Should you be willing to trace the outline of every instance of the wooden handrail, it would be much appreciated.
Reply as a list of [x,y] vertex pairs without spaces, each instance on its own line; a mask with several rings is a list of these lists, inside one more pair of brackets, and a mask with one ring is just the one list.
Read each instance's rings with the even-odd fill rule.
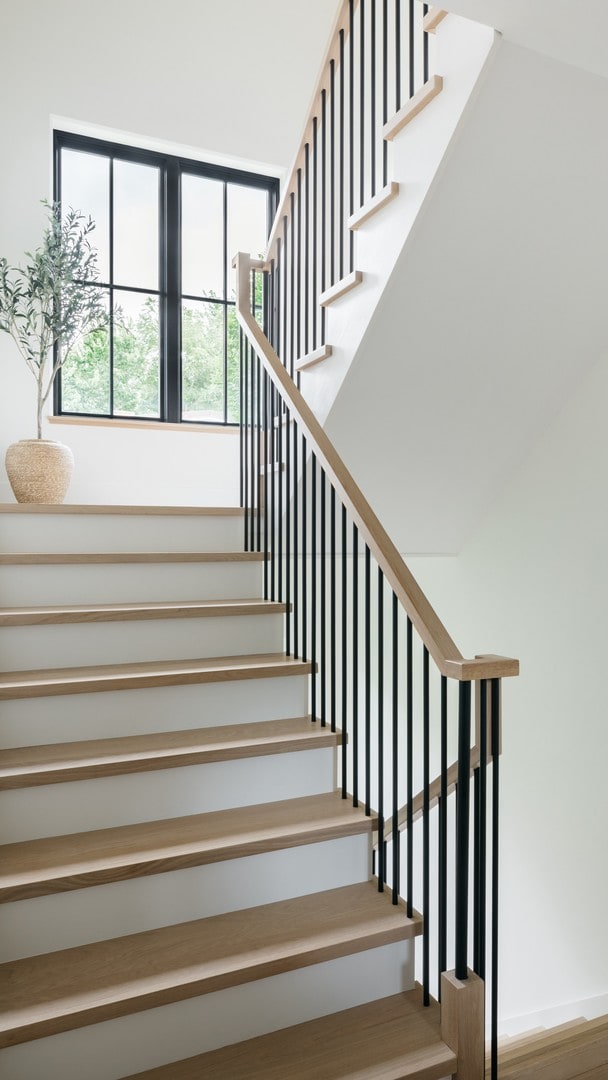
[[236,310],[238,321],[249,341],[259,356],[270,379],[281,395],[292,416],[296,419],[307,436],[316,455],[359,530],[360,535],[369,548],[388,583],[395,593],[442,674],[461,681],[469,681],[519,675],[519,660],[491,655],[465,660],[406,565],[402,557],[377,517],[252,314],[250,302],[250,280],[253,264],[249,254],[239,253],[235,259],[237,274],[237,291]]
[[[296,191],[297,170],[304,165],[305,144],[312,139],[313,119],[318,113],[323,89],[329,90],[329,72],[331,60],[337,60],[339,56],[340,31],[348,29],[349,19],[349,0],[342,0],[337,13],[309,107],[303,132],[277,210],[267,246],[266,260],[268,261],[273,257],[281,221],[286,212],[286,207],[291,193]],[[359,0],[354,0],[353,11],[357,9]]]

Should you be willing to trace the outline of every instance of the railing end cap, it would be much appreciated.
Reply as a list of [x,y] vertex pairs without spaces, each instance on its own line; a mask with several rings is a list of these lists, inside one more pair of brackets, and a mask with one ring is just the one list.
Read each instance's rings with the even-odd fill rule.
[[477,680],[519,676],[520,670],[519,659],[490,654],[476,656],[474,659],[467,659],[447,661],[442,670],[442,674],[460,681],[473,681]]

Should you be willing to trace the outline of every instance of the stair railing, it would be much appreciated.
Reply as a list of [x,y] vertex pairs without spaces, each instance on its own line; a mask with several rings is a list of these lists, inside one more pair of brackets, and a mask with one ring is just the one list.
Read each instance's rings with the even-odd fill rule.
[[[237,257],[237,315],[241,329],[241,459],[245,549],[264,552],[264,596],[286,603],[286,653],[311,663],[311,719],[342,732],[339,776],[343,795],[376,819],[375,868],[379,892],[390,887],[393,903],[405,902],[409,917],[419,910],[423,920],[421,976],[424,1002],[460,991],[484,992],[487,965],[491,970],[488,995],[491,1014],[491,1076],[497,1078],[499,771],[502,678],[518,675],[518,660],[492,655],[464,658],[423,593],[279,357],[256,316],[261,276],[268,266],[240,253]],[[483,1076],[483,1057],[461,1072],[462,1078]],[[490,945],[486,939],[488,897],[490,912]],[[483,1031],[475,1053],[483,1055]],[[472,736],[473,697],[475,706],[475,740]]]
[[428,5],[413,0],[345,0],[340,6],[309,110],[301,142],[283,191],[268,243],[266,261],[268,265],[273,327],[269,337],[293,377],[298,368],[324,356],[327,305],[337,291],[345,291],[359,280],[355,265],[355,235],[359,210],[372,199],[380,199],[390,190],[389,144],[422,94],[423,100],[440,88],[441,79],[430,75],[432,47],[425,29]]

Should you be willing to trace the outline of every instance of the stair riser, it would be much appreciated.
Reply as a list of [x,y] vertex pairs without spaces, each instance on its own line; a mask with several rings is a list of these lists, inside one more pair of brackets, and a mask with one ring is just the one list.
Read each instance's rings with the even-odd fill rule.
[[28,789],[0,792],[0,844],[155,820],[323,793],[336,787],[336,750],[329,748],[306,752],[213,763],[124,776],[109,777]]
[[405,942],[371,950],[174,1004],[0,1051],[0,1074],[7,1080],[82,1080],[84,1063],[87,1080],[108,1080],[205,1051],[412,988],[412,943]]
[[164,874],[1,905],[0,910],[0,962],[4,962],[209,916],[357,883],[368,879],[370,869],[370,836],[360,835],[291,848]]
[[0,627],[0,669],[6,671],[151,661],[282,652],[284,639],[284,616],[280,614],[153,620],[15,627]]
[[227,551],[243,549],[243,520],[237,516],[192,516],[188,517],[143,515],[33,515],[0,513],[0,552],[22,552],[45,551],[49,552],[130,551]]
[[210,563],[168,563],[77,565],[0,565],[0,606],[52,605],[160,601],[241,599],[262,597],[263,577],[262,564],[258,562],[214,562]]
[[5,748],[142,734],[302,716],[308,712],[308,676],[287,677],[204,684],[7,701],[0,702],[0,742]]

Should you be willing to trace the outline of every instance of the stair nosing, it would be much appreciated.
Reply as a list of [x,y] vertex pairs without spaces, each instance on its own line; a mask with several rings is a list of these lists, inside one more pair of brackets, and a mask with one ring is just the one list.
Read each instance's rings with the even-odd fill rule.
[[231,506],[158,505],[150,504],[71,504],[67,503],[55,504],[29,503],[0,503],[0,514],[91,515],[122,516],[242,516],[244,512],[243,507]]
[[269,756],[339,745],[341,741],[341,731],[335,732],[307,716],[214,727],[110,738],[4,749],[0,751],[0,790],[9,790],[147,771],[156,771],[195,764],[205,764],[251,757]]
[[0,608],[0,628],[42,625],[97,623],[192,618],[273,615],[284,614],[287,610],[287,605],[276,601],[249,599],[217,601],[169,601],[78,605]]
[[133,663],[5,672],[0,672],[0,701],[40,697],[141,689],[156,686],[172,686],[214,682],[309,675],[313,669],[312,664],[277,653],[164,661],[150,661]]
[[69,565],[114,564],[195,563],[216,562],[259,562],[265,560],[264,552],[250,551],[168,552],[164,551],[152,552],[132,551],[134,552],[10,552],[0,553],[0,565]]
[[145,822],[0,845],[0,903],[14,902],[200,866],[372,832],[375,820],[343,799],[339,791],[323,794]]
[[417,913],[409,920],[403,903],[394,906],[388,893],[379,893],[373,881],[157,929],[0,965],[0,981],[6,1000],[0,1031],[0,1048],[14,1045],[182,1000],[401,941],[421,934],[421,918]]

